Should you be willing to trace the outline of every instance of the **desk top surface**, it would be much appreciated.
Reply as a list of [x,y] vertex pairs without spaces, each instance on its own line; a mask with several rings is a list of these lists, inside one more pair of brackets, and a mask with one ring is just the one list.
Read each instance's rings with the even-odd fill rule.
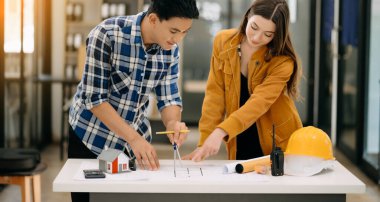
[[174,177],[173,166],[173,160],[160,160],[160,169],[157,171],[148,171],[140,170],[118,174],[107,174],[106,178],[102,179],[84,179],[82,169],[96,169],[98,164],[96,159],[68,159],[63,167],[53,182],[53,192],[99,192],[140,193],[290,193],[332,193],[336,194],[355,193],[365,193],[365,184],[357,178],[338,162],[336,161],[332,169],[327,169],[316,175],[309,177],[282,176],[276,177],[269,175],[261,175],[254,172],[243,174],[231,173],[233,174],[223,174],[223,166],[228,163],[232,163],[237,161],[217,160],[208,160],[196,163],[191,161],[183,161],[183,167],[177,169],[176,177]]

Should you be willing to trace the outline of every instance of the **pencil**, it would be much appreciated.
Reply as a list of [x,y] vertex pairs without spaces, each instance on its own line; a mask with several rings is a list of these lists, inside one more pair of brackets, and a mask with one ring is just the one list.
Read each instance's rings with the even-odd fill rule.
[[[172,131],[159,131],[161,132],[156,132],[156,134],[173,134],[176,132]],[[181,130],[178,132],[183,133],[187,133],[191,131],[189,130]]]

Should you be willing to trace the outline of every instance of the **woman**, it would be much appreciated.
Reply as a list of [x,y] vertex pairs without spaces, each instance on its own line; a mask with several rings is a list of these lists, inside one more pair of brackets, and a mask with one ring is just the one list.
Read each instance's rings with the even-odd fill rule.
[[275,139],[277,146],[285,150],[289,138],[293,131],[302,127],[299,115],[292,99],[298,99],[298,81],[301,75],[301,68],[289,36],[289,9],[285,0],[256,0],[244,16],[239,29],[222,30],[215,37],[207,87],[202,109],[202,115],[199,123],[200,137],[198,148],[184,158],[199,161],[216,154],[219,150],[222,140],[226,141],[228,159],[244,160],[270,154],[272,147],[272,128],[274,124],[276,134]]

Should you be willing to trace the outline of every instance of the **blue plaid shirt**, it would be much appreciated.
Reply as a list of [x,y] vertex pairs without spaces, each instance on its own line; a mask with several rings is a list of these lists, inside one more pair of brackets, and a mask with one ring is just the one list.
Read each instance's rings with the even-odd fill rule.
[[182,106],[177,83],[179,75],[178,65],[179,59],[179,50],[177,44],[170,50],[165,50],[155,43],[148,49],[144,46],[141,31],[141,22],[146,13],[142,12],[136,15],[111,18],[104,21],[91,31],[87,39],[86,61],[82,79],[77,88],[69,113],[69,122],[77,135],[82,141],[93,153],[98,154],[105,148],[113,148],[121,150],[125,149],[133,156],[131,149],[127,142],[111,131],[96,117],[92,113],[90,109],[104,102],[108,102],[124,120],[150,143],[152,138],[150,124],[147,118],[147,107],[149,103],[149,96],[153,91],[156,96],[158,109],[161,111],[164,107],[172,105]]

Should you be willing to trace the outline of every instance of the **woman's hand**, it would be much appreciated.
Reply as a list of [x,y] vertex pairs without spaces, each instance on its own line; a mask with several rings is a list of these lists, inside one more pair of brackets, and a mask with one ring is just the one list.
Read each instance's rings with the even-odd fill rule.
[[210,156],[217,154],[220,148],[221,143],[223,139],[227,134],[225,131],[219,128],[216,128],[210,135],[206,140],[202,146],[197,148],[190,154],[182,158],[185,160],[192,160],[196,162],[202,161]]
[[197,154],[198,153],[201,147],[197,147],[194,151],[189,154],[182,157],[182,160],[192,160],[196,153]]

